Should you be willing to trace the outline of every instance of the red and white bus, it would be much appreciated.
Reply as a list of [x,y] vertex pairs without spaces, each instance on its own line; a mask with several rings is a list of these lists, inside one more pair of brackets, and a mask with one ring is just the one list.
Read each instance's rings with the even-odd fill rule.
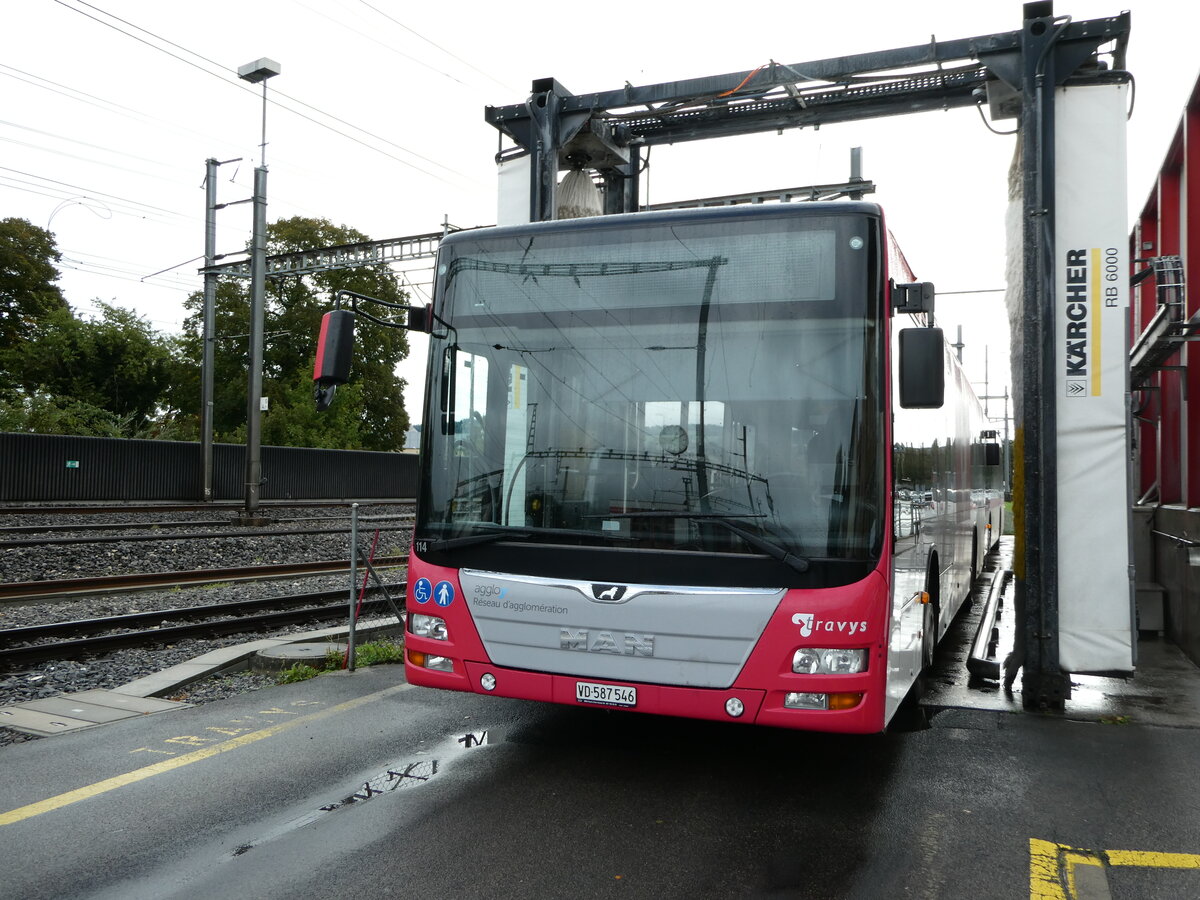
[[931,319],[929,286],[915,284],[892,246],[878,205],[837,201],[647,212],[459,232],[441,243],[433,303],[417,517],[408,572],[406,674],[412,684],[515,698],[822,731],[883,731],[931,658],[1002,524],[999,449],[968,383]]

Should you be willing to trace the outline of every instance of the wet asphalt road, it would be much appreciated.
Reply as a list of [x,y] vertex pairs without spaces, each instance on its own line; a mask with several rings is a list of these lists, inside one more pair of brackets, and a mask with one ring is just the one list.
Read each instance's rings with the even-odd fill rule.
[[1147,854],[1103,872],[1111,898],[1200,897],[1200,869],[1170,869],[1158,864],[1200,853],[1200,792],[1194,776],[1200,730],[1092,723],[992,711],[944,710],[927,729],[869,737],[815,735],[443,693],[406,686],[399,667],[376,667],[4,749],[0,758],[0,892],[5,897],[203,898],[552,897],[1033,897],[1030,871],[1045,846]]

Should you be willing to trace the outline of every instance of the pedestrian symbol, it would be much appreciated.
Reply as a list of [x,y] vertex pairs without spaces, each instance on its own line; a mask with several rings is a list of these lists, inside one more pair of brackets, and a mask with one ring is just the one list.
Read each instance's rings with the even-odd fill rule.
[[434,599],[438,606],[443,607],[448,607],[454,601],[454,587],[447,581],[443,581],[438,583],[434,591]]
[[413,590],[413,596],[417,603],[422,604],[428,602],[432,594],[432,586],[429,579],[422,577],[416,581]]

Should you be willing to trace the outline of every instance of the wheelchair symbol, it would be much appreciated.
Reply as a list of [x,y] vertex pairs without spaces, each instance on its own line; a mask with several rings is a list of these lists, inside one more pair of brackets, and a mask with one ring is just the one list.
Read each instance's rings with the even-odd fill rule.
[[428,578],[419,578],[415,584],[413,590],[413,596],[417,603],[422,604],[428,602],[432,595],[432,585]]

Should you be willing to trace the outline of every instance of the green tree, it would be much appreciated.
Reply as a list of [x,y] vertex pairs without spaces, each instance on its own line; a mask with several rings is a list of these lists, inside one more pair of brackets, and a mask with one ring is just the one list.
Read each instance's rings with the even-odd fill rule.
[[[390,302],[405,303],[407,296],[385,264],[379,265],[268,280],[266,289],[263,394],[270,402],[262,421],[262,443],[275,445],[384,450],[401,450],[409,419],[403,403],[404,381],[396,375],[397,364],[409,354],[406,332],[362,322],[356,331],[351,383],[339,389],[334,405],[324,413],[314,411],[312,372],[321,316],[332,308],[334,292],[344,288]],[[250,287],[248,280],[228,278],[219,283],[215,307],[214,432],[219,441],[244,441],[249,343]],[[267,255],[358,243],[371,240],[359,231],[321,219],[295,217],[268,225]],[[203,296],[197,292],[186,301],[190,314],[178,346],[190,375],[179,372],[166,399],[172,410],[195,409],[199,400]]]
[[31,395],[15,395],[9,398],[0,398],[0,432],[19,432],[43,434],[74,435],[105,437],[127,437],[118,417],[111,412],[71,398],[53,397],[43,393]]
[[[17,218],[0,219],[0,348],[7,349],[34,336],[43,320],[52,312],[65,310],[67,306],[60,289],[53,283],[60,277],[56,265],[60,258],[52,233]],[[4,378],[0,391],[11,386],[11,379]],[[7,367],[4,357],[0,357],[0,375]]]
[[15,421],[23,410],[27,421],[19,430],[47,433],[111,434],[114,424],[124,437],[141,436],[159,416],[159,405],[171,375],[171,346],[134,312],[96,301],[101,315],[92,319],[77,318],[66,305],[47,312],[28,338],[7,348],[1,356],[20,394],[6,405],[7,421]]

